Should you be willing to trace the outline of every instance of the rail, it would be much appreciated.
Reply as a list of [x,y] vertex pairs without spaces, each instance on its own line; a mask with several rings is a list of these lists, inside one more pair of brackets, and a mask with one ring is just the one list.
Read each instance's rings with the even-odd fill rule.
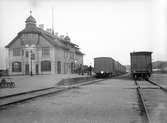
[[151,80],[145,80],[148,82],[156,86],[157,86],[162,90],[167,93],[167,88],[164,87],[156,82],[155,82]]
[[66,86],[62,86],[52,87],[40,89],[31,91],[25,92],[9,95],[1,97],[0,96],[1,101],[0,102],[0,107],[4,107],[10,105],[15,104],[26,101],[39,97],[45,96],[51,94],[53,94],[67,90],[72,89],[77,87],[86,85],[91,84],[102,81],[104,81],[104,79],[95,79],[97,80],[93,80],[77,84],[67,86],[66,88]]
[[136,90],[137,88],[137,92],[141,101],[142,105],[143,108],[146,116],[147,123],[151,123],[151,119],[148,112],[147,108],[144,101],[144,97],[142,92],[142,88],[141,88],[136,80],[135,79],[135,83],[137,87]]

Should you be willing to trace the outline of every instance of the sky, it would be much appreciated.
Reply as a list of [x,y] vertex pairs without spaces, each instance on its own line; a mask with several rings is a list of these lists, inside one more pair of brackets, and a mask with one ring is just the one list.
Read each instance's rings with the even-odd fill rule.
[[130,52],[137,51],[149,51],[153,52],[152,57],[153,61],[162,60],[164,61],[167,60],[167,41],[166,37],[167,31],[167,4],[166,0],[0,0],[0,47],[3,47],[9,43],[17,34],[20,31],[25,28],[25,22],[26,18],[30,15],[30,10],[32,10],[32,16],[37,20],[37,25],[44,24],[44,28],[52,28],[52,7],[54,12],[54,22],[53,20],[54,27],[54,31],[60,35],[64,35],[68,34],[70,37],[72,42],[78,44],[84,54],[85,52],[84,60],[84,64],[90,65],[91,63],[93,66],[93,57],[111,57],[118,61],[124,65],[130,64]]

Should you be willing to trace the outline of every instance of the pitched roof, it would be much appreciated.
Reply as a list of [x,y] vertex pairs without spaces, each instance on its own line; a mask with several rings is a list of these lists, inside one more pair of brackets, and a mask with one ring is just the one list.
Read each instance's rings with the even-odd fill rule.
[[85,54],[78,50],[74,51],[76,52],[76,54],[82,55],[86,55]]
[[22,34],[29,33],[35,33],[39,34],[44,38],[50,43],[55,46],[60,47],[66,49],[68,49],[63,42],[60,41],[58,37],[51,34],[46,31],[43,30],[33,25],[30,25],[26,27],[26,28],[19,32],[17,36],[7,45],[6,44],[6,48],[9,48],[11,44],[13,44]]
[[79,46],[71,42],[70,43],[70,38],[69,36],[65,36],[64,38],[64,35],[62,39],[62,37],[55,36],[57,35],[51,35],[53,34],[49,33],[46,31],[36,26],[36,21],[34,17],[33,18],[31,14],[26,20],[25,23],[26,21],[26,26],[23,30],[19,32],[15,38],[7,45],[4,47],[8,48],[19,38],[20,38],[22,34],[29,33],[35,33],[40,35],[44,38],[51,44],[54,46],[59,47],[64,49],[69,50],[69,49],[66,44],[68,44],[77,49],[78,49],[76,52],[76,53],[84,55],[83,54],[83,53],[79,51],[79,47]]

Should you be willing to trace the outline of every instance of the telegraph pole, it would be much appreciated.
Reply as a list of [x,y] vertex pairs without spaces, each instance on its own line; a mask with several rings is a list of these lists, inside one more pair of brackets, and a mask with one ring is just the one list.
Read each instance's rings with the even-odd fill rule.
[[30,57],[31,63],[31,71],[30,75],[32,76],[32,50],[30,51],[31,53]]
[[52,6],[52,33],[54,36],[54,10]]

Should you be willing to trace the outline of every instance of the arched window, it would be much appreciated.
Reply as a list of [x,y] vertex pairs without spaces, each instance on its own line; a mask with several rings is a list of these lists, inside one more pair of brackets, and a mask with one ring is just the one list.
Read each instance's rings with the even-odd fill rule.
[[45,61],[41,61],[41,72],[44,72],[51,71],[51,62],[46,60]]
[[21,72],[21,62],[13,62],[12,65],[12,72]]

